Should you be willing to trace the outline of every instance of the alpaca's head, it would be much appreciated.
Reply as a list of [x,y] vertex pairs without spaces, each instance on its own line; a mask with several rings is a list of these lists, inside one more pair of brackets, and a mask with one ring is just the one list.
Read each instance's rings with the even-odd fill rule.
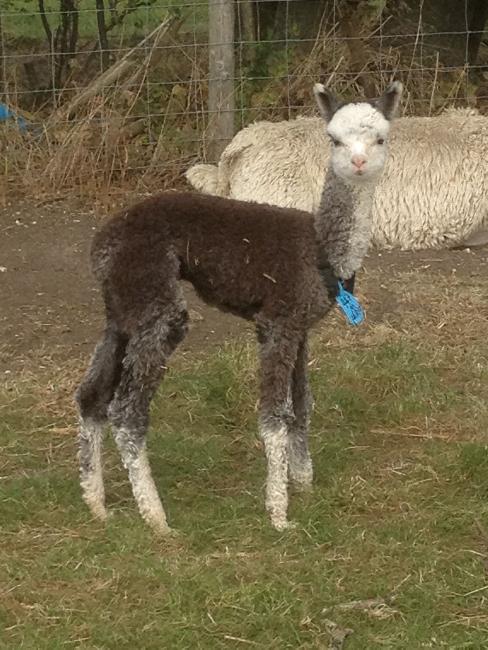
[[342,103],[321,84],[315,84],[314,92],[321,113],[327,123],[327,131],[332,143],[331,161],[332,169],[337,176],[350,183],[361,185],[378,179],[386,161],[387,145],[390,123],[394,116],[400,100],[403,88],[400,82],[394,81],[378,100]]

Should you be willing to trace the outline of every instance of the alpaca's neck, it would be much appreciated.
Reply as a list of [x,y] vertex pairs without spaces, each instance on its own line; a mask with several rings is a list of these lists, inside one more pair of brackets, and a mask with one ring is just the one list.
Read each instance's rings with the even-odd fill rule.
[[319,248],[319,265],[330,264],[336,276],[343,279],[348,279],[359,269],[368,250],[370,242],[371,212],[375,185],[375,181],[359,185],[349,184],[335,175],[330,167],[326,177],[320,206],[315,217],[315,225]]

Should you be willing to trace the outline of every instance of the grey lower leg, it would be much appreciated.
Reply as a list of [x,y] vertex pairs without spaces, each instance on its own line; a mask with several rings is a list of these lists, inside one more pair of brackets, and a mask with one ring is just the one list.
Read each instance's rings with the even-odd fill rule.
[[311,406],[313,402],[308,381],[308,354],[306,338],[299,346],[292,382],[292,391],[294,418],[288,429],[288,450],[289,472],[290,479],[301,489],[310,489],[313,479],[313,470],[312,461],[309,450],[308,439]]
[[158,533],[164,534],[170,531],[167,521],[166,515],[153,480],[147,454],[145,438],[123,428],[118,428],[115,433],[115,440],[125,468],[127,469],[133,492],[140,513],[144,520]]
[[79,443],[79,456],[80,480],[83,498],[93,515],[103,520],[107,518],[107,512],[105,506],[105,497],[103,481],[101,452],[103,435],[103,428],[102,424],[93,420],[80,418],[80,425],[78,441]]
[[288,496],[287,490],[288,472],[288,427],[293,416],[291,393],[291,379],[298,346],[295,338],[282,331],[269,331],[273,334],[264,338],[261,348],[261,373],[260,433],[264,443],[267,462],[266,507],[274,527],[281,530],[288,526],[287,518]]
[[273,418],[263,418],[260,423],[260,433],[264,443],[267,462],[266,495],[265,500],[266,509],[269,513],[272,525],[278,530],[282,530],[288,526],[287,515],[288,502],[287,485],[287,427],[284,420]]
[[80,480],[84,500],[94,515],[102,519],[106,518],[105,500],[102,470],[102,456],[103,426],[107,419],[107,408],[113,396],[119,378],[126,342],[126,338],[119,333],[116,328],[108,324],[105,332],[95,350],[85,377],[76,392],[75,398],[80,412],[79,445],[79,455]]
[[152,398],[164,374],[168,358],[185,335],[187,327],[187,312],[180,303],[167,306],[164,314],[153,314],[151,319],[146,321],[131,338],[128,345],[120,383],[109,409],[109,418],[114,428],[115,438],[124,465],[128,472],[133,491],[140,513],[146,522],[156,531],[163,534],[169,531],[165,513],[152,477],[146,449],[145,437],[149,421],[149,409]]

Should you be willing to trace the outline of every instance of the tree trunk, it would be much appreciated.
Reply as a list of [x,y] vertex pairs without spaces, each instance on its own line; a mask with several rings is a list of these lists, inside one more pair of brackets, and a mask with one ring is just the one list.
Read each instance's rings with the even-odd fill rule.
[[[440,2],[425,2],[424,9],[424,25],[432,25],[435,32],[440,34],[425,38],[426,43],[438,44],[440,48],[441,58],[446,65],[457,66],[473,65],[477,59],[479,49],[483,34],[470,32],[482,32],[488,17],[488,0],[444,0]],[[408,1],[414,4],[413,0]]]
[[238,2],[238,8],[240,19],[241,29],[245,40],[252,41],[256,40],[256,29],[255,8],[252,0],[247,0],[247,2]]
[[488,0],[471,0],[470,6],[471,14],[469,17],[469,30],[467,50],[468,50],[468,64],[473,67],[477,62],[479,49],[481,44],[486,23],[488,19]]
[[7,102],[7,96],[6,73],[6,63],[4,47],[5,47],[3,27],[3,17],[0,11],[0,97],[3,101]]
[[68,50],[69,54],[68,59],[69,63],[76,55],[76,51],[79,33],[79,13],[78,9],[77,0],[73,0],[71,4],[71,24],[69,41]]
[[295,0],[291,2],[275,1],[268,0],[264,2],[257,0],[256,4],[258,37],[260,40],[273,39],[285,40],[287,37],[294,36],[301,38],[314,38],[317,34],[318,29],[323,13],[328,5],[328,0]]
[[361,36],[367,39],[369,35],[370,25],[370,20],[368,14],[360,11],[360,0],[349,0],[343,3],[343,10],[340,21],[339,28],[339,34],[346,39],[345,41],[349,54],[349,70],[356,75],[357,84],[362,87],[365,97],[372,98],[376,96],[376,90],[374,77],[368,69],[368,51]]
[[208,154],[210,159],[215,161],[232,138],[234,133],[234,111],[235,107],[234,86],[234,78],[235,74],[234,65],[234,0],[209,0],[209,96],[208,100],[209,114],[208,139]]
[[54,90],[57,91],[63,88],[66,75],[65,73],[69,68],[71,60],[75,57],[78,37],[78,13],[77,0],[61,0],[60,5],[61,21],[56,30],[53,41],[53,48],[55,55]]
[[49,52],[52,53],[53,49],[53,35],[45,11],[44,0],[38,0],[39,11],[41,20],[46,36],[48,42]]
[[105,18],[105,11],[104,0],[96,0],[97,17],[97,21],[99,41],[99,45],[101,57],[101,66],[103,72],[109,67],[109,48]]
[[257,12],[254,0],[240,0],[236,5],[236,22],[235,26],[236,42],[239,48],[239,61],[241,65],[247,65],[251,64],[255,61],[257,49],[255,43],[257,39],[257,23],[256,16]]

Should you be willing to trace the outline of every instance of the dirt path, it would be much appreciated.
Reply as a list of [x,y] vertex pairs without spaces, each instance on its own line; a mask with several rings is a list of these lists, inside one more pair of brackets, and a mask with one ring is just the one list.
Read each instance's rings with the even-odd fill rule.
[[[79,207],[71,208],[63,203],[36,205],[23,201],[0,208],[0,373],[11,372],[44,355],[55,358],[88,356],[103,324],[100,298],[88,269],[88,251],[92,235],[101,220],[93,212]],[[403,275],[409,279],[415,271],[415,283],[431,283],[435,274],[467,279],[474,283],[487,277],[488,249],[475,251],[428,251],[413,254],[400,252],[374,253],[369,256],[359,282],[361,291],[368,296],[368,323],[380,322],[385,316],[401,319],[402,296],[391,290],[391,279]],[[198,349],[251,330],[249,325],[202,304],[188,287],[187,296],[193,319],[192,329],[184,344],[184,349]]]

